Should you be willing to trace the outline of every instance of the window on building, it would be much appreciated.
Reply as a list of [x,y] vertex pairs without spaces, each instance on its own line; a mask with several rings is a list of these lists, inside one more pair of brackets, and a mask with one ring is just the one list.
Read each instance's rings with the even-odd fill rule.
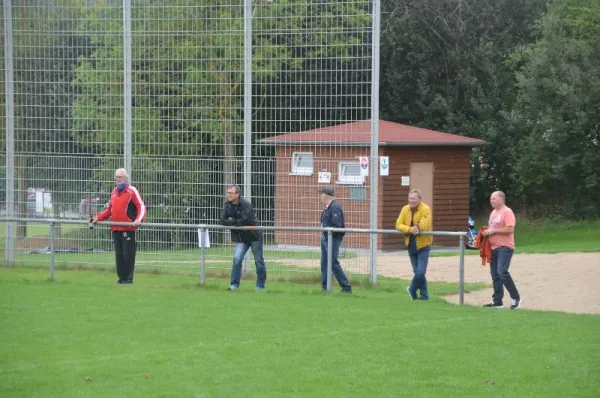
[[298,175],[312,175],[313,171],[313,152],[294,152],[292,156],[292,173]]
[[351,186],[348,191],[349,195],[348,199],[350,200],[357,201],[366,201],[367,196],[366,193],[366,188],[368,187],[362,186]]
[[344,161],[340,162],[339,161],[338,178],[337,184],[360,185],[364,184],[364,177],[361,176],[360,169],[360,165],[358,161]]

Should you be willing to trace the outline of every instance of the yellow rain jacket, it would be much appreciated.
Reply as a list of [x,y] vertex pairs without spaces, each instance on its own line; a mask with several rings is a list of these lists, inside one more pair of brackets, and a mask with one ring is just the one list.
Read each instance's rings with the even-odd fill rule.
[[[395,225],[396,230],[406,233],[404,237],[407,248],[409,244],[409,229],[411,225],[411,218],[412,216],[413,225],[417,225],[420,231],[431,231],[432,225],[432,213],[428,205],[422,202],[420,204],[413,213],[409,205],[404,206],[401,211]],[[433,240],[433,236],[429,235],[419,235],[416,236],[416,241],[417,251],[432,244]]]

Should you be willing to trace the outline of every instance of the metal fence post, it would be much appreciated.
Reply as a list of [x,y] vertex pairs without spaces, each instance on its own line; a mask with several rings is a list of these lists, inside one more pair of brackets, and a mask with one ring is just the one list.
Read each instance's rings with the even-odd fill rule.
[[[243,117],[243,163],[244,197],[251,201],[252,199],[252,194],[251,190],[252,186],[252,46],[252,12],[253,0],[243,0],[244,12],[244,57],[243,61],[244,69],[244,87],[243,92],[244,96],[243,103],[244,110]],[[246,275],[249,270],[249,256],[245,256],[243,260],[243,274]]]
[[327,245],[327,275],[326,290],[331,292],[332,288],[332,252],[333,244],[332,231],[328,229],[327,234],[328,238]]
[[464,304],[464,264],[465,248],[464,235],[460,235],[460,254],[459,277],[459,304],[462,305]]
[[54,220],[50,220],[50,280],[52,281],[54,280],[55,268],[55,224]]
[[131,0],[123,0],[123,32],[124,42],[123,46],[124,68],[123,72],[124,90],[124,110],[123,114],[124,120],[124,166],[130,175],[131,180],[133,178],[132,161],[132,35],[131,12]]
[[205,228],[201,227],[200,230],[200,236],[201,256],[200,260],[201,262],[200,281],[201,285],[205,285],[205,232]]
[[[370,153],[370,165],[371,169],[370,180],[370,229],[378,229],[378,207],[379,191],[378,187],[379,179],[379,156],[378,152],[379,142],[379,70],[380,30],[380,0],[374,0],[372,12],[372,54],[371,61],[372,65],[371,76],[371,130]],[[373,286],[377,284],[377,266],[378,234],[370,233],[370,282]]]
[[[15,148],[14,125],[14,84],[12,18],[12,0],[4,0],[4,33],[5,37],[4,44],[5,78],[6,146],[6,217],[9,218],[15,216],[15,198],[14,181],[15,169],[14,162]],[[6,265],[11,265],[14,261],[15,224],[7,221],[6,226],[5,255]]]
[[253,0],[244,0],[244,92],[244,112],[243,123],[244,127],[243,140],[243,155],[244,161],[243,165],[244,179],[244,197],[251,201],[252,199],[252,124],[252,76],[252,10]]

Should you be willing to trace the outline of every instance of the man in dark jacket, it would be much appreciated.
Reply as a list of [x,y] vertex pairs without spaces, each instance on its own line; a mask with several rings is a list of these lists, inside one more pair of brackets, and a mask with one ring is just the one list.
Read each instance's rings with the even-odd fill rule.
[[[249,248],[251,248],[255,261],[257,278],[255,289],[262,290],[265,288],[266,276],[266,268],[263,255],[263,246],[262,231],[256,230],[231,230],[231,238],[235,246],[231,277],[231,283],[228,290],[235,290],[239,288],[241,276],[242,262]],[[259,226],[258,221],[250,202],[240,197],[240,190],[238,185],[230,185],[227,190],[227,200],[224,206],[221,217],[221,224],[225,226]]]
[[[334,188],[327,186],[318,190],[321,194],[321,200],[325,207],[321,215],[321,224],[323,228],[345,228],[344,215],[341,205],[334,199]],[[335,277],[342,288],[342,292],[347,293],[352,293],[352,288],[344,272],[341,267],[338,259],[339,249],[342,243],[344,236],[344,232],[332,232],[332,272]],[[321,274],[322,290],[326,290],[327,286],[327,268],[328,246],[328,236],[327,232],[323,232],[321,239]]]
[[115,171],[115,181],[117,185],[112,191],[111,198],[107,208],[96,216],[89,220],[91,224],[110,218],[114,222],[126,222],[132,224],[127,226],[117,225],[112,225],[111,228],[115,251],[117,276],[118,275],[118,284],[132,284],[133,282],[136,252],[136,229],[146,217],[146,207],[139,192],[134,186],[130,185],[128,173],[125,169],[121,168]]

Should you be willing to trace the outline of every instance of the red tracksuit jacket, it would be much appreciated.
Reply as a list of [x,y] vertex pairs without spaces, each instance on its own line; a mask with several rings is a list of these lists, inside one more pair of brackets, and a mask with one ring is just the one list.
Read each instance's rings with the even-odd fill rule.
[[[97,221],[107,220],[110,216],[112,222],[133,222],[136,220],[144,221],[146,214],[146,207],[139,192],[135,187],[128,185],[123,191],[119,193],[117,188],[115,187],[111,195],[111,199],[107,208],[97,215]],[[132,226],[111,226],[111,231],[135,231],[136,227]]]

